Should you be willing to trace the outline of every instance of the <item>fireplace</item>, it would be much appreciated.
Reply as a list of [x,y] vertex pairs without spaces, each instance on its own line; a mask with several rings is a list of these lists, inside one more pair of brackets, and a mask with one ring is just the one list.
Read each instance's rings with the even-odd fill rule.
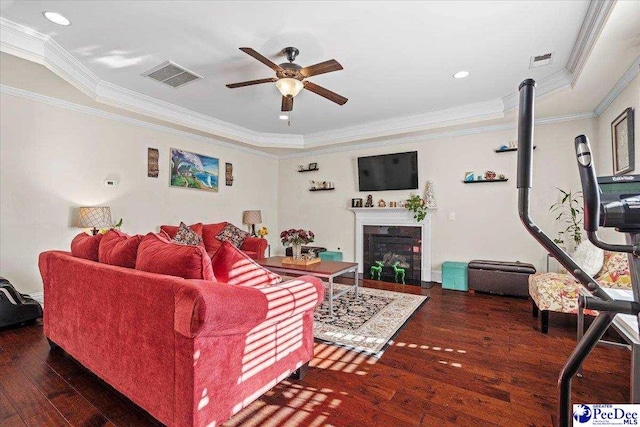
[[[396,272],[393,267],[404,270],[405,282],[409,284],[419,285],[423,282],[431,282],[431,219],[430,214],[421,222],[416,222],[411,213],[403,208],[350,208],[355,214],[355,259],[359,265],[359,272],[366,278],[370,278],[372,266],[381,267],[381,279],[387,281],[394,282],[396,278]],[[377,268],[373,269],[377,280]],[[400,282],[401,273],[397,273]]]
[[403,276],[406,284],[420,285],[421,275],[421,227],[401,226],[364,226],[363,263],[363,271],[366,277],[371,278],[371,272],[377,278],[386,281],[403,283]]

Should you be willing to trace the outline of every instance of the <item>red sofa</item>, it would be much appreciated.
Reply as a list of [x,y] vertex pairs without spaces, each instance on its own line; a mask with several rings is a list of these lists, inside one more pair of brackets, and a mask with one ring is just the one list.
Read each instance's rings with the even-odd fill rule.
[[[193,230],[203,238],[203,244],[208,254],[212,257],[223,243],[215,237],[227,226],[228,222],[220,222],[222,223],[204,224],[200,223],[189,225]],[[264,258],[268,243],[266,239],[254,237],[248,237],[244,242],[240,248],[245,253],[254,259]],[[178,226],[161,225],[160,229],[166,232],[172,238],[176,233]]]
[[319,278],[306,276],[260,289],[144,272],[74,257],[67,252],[50,251],[40,254],[39,265],[44,284],[44,331],[53,346],[58,345],[82,364],[167,426],[217,426],[295,371],[304,371],[313,354],[313,310],[323,299],[324,289]]

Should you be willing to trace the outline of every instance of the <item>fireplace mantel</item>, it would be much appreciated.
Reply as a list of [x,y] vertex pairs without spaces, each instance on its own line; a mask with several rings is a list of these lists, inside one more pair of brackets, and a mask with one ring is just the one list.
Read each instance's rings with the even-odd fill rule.
[[368,225],[379,226],[409,226],[421,228],[422,252],[421,281],[431,281],[431,215],[429,212],[422,222],[417,222],[413,217],[413,213],[404,208],[392,208],[388,207],[382,208],[370,207],[372,208],[349,208],[355,215],[355,254],[354,259],[358,262],[359,268],[359,272],[363,274],[363,234],[364,226]]

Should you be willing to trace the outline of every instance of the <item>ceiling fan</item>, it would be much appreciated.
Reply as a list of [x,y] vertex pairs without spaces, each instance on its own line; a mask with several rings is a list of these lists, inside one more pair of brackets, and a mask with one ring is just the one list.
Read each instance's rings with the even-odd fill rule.
[[343,106],[348,100],[348,99],[323,87],[306,80],[306,78],[321,74],[342,70],[343,68],[337,61],[333,59],[303,68],[299,65],[293,62],[299,53],[298,49],[294,47],[287,47],[282,51],[286,56],[289,62],[278,65],[251,48],[241,47],[240,50],[246,53],[269,67],[276,72],[276,77],[248,81],[225,85],[229,88],[235,88],[265,83],[275,83],[282,95],[282,100],[281,111],[288,112],[293,110],[293,99],[302,89],[306,89],[331,101]]

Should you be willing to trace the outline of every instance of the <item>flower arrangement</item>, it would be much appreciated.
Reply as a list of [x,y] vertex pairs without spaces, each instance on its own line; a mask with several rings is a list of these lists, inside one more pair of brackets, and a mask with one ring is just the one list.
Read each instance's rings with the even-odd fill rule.
[[265,238],[269,233],[267,228],[265,225],[258,230],[256,234],[261,238]]
[[286,246],[291,245],[296,245],[307,244],[313,242],[315,237],[313,232],[309,230],[299,229],[288,229],[290,230],[285,230],[280,233],[280,237],[282,244]]

